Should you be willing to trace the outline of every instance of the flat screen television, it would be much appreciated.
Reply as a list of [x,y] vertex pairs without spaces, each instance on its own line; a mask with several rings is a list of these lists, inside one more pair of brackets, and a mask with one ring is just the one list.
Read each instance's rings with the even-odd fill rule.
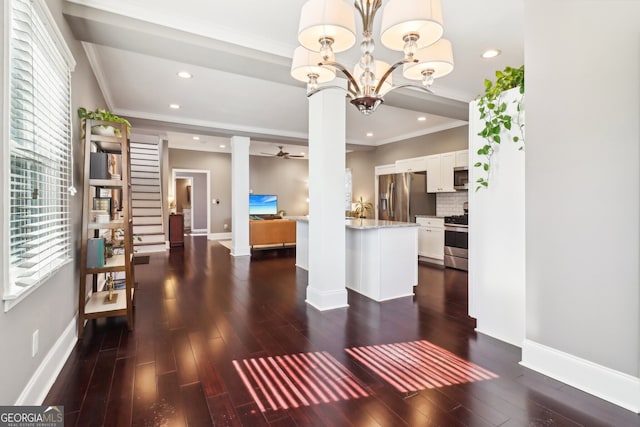
[[249,215],[273,215],[277,214],[278,210],[277,203],[277,195],[271,195],[249,194]]

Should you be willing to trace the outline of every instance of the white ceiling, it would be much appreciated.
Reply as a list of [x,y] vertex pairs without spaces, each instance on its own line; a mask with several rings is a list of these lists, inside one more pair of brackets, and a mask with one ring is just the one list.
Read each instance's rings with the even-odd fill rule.
[[[109,109],[130,119],[136,132],[166,135],[172,146],[206,146],[209,150],[228,151],[228,138],[233,135],[251,136],[253,153],[277,152],[277,145],[286,145],[291,153],[305,150],[294,147],[307,144],[307,102],[305,85],[289,76],[291,57],[297,43],[297,26],[303,0],[243,0],[237,1],[201,0],[66,0],[65,14],[75,36],[82,41],[107,102]],[[371,116],[362,116],[353,106],[347,106],[347,143],[353,148],[379,145],[463,125],[467,118],[467,103],[482,92],[484,78],[493,78],[495,70],[523,64],[523,0],[442,0],[446,38],[453,43],[455,67],[453,73],[435,81],[432,95],[417,90],[401,89],[386,96],[385,103]],[[387,50],[377,43],[375,57],[393,63],[401,54]],[[354,65],[359,53],[358,46],[338,56],[338,61]],[[488,48],[502,49],[502,55],[492,60],[484,59],[479,55]],[[187,80],[177,77],[177,71],[190,71],[194,77]],[[171,103],[180,104],[180,110],[169,109]],[[396,83],[402,80],[399,72],[394,78]],[[201,141],[192,141],[195,135],[201,136]]]

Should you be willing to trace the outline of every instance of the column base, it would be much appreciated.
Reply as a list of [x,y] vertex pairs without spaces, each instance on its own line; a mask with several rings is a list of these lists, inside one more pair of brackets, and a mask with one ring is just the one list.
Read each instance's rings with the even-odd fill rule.
[[337,290],[337,291],[322,292],[307,286],[307,297],[305,301],[308,304],[321,311],[348,307],[348,294],[346,289]]

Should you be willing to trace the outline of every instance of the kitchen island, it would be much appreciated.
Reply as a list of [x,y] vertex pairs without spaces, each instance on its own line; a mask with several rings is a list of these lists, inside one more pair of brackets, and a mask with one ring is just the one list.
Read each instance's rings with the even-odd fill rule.
[[[377,301],[382,301],[395,298],[413,295],[413,288],[417,283],[418,267],[417,263],[418,253],[418,225],[414,223],[367,219],[345,219],[346,257],[346,274],[345,283],[346,287]],[[305,217],[296,217],[296,265],[308,271],[309,231],[309,219]]]

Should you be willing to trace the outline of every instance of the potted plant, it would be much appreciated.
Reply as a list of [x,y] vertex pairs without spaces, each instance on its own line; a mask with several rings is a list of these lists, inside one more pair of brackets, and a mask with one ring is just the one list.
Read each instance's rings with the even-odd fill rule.
[[[130,131],[131,125],[127,120],[116,115],[105,109],[97,109],[93,111],[90,111],[83,107],[79,107],[78,110],[78,115],[80,119],[89,119],[107,121],[117,123],[125,124],[127,128],[127,131]],[[118,134],[119,130],[111,126],[105,125],[92,126],[91,132],[95,134],[110,135]]]
[[[525,84],[524,65],[518,68],[507,67],[502,71],[496,71],[496,80],[495,84],[488,79],[484,81],[485,91],[478,99],[477,108],[484,126],[478,135],[484,139],[482,147],[477,150],[477,154],[484,158],[473,165],[477,168],[481,168],[485,172],[485,177],[481,177],[476,180],[477,185],[476,192],[481,188],[487,188],[489,184],[489,171],[491,167],[492,157],[498,144],[506,137],[519,145],[519,150],[524,150],[524,123],[522,119]],[[507,103],[501,98],[504,91],[519,87],[519,93],[513,102],[516,104],[515,113],[510,112]]]
[[359,218],[366,218],[366,212],[372,209],[373,207],[372,203],[366,202],[364,201],[362,196],[361,195],[359,199],[355,204],[355,209],[354,211]]

